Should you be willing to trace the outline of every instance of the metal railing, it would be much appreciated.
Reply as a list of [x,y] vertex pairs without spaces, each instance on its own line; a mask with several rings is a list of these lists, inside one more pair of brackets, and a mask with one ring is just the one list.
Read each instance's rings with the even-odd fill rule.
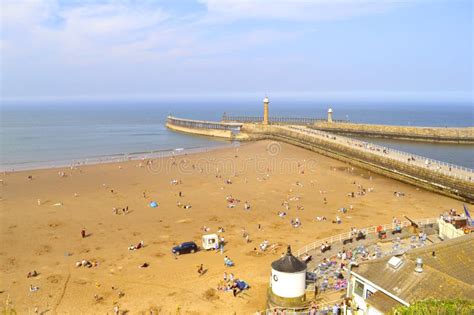
[[[351,232],[346,232],[333,236],[318,240],[299,249],[295,251],[295,255],[299,257],[300,256],[318,248],[325,242],[329,243],[330,245],[337,242],[341,242],[344,240],[351,238],[352,234]],[[406,227],[411,226],[411,222],[407,220],[406,221],[402,221],[398,224],[394,223],[381,225],[382,230],[389,231],[394,230],[397,225],[402,228]],[[416,223],[421,226],[433,224],[437,223],[438,217],[434,218],[428,218],[424,219],[412,220]],[[371,234],[375,234],[378,226],[372,226],[364,228],[358,230],[367,235]]]
[[[310,125],[316,122],[322,122],[328,120],[320,118],[304,117],[300,117],[278,116],[269,117],[269,124],[285,124],[306,125]],[[262,116],[235,116],[224,114],[222,117],[222,121],[227,122],[238,122],[255,123],[264,121]],[[335,122],[347,122],[349,121],[343,120],[332,120]]]
[[264,310],[255,312],[255,315],[301,315],[310,314],[311,309],[314,305],[320,311],[325,308],[329,308],[336,304],[342,303],[343,299],[338,299],[332,301],[320,303],[314,303],[313,305],[300,308],[278,307],[269,308]]

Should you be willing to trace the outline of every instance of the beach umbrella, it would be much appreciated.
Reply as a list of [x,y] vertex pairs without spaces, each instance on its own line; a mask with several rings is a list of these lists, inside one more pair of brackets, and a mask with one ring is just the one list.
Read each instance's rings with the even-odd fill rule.
[[158,205],[155,201],[151,201],[153,202],[150,202],[149,206],[150,204],[150,207],[154,208],[158,207]]

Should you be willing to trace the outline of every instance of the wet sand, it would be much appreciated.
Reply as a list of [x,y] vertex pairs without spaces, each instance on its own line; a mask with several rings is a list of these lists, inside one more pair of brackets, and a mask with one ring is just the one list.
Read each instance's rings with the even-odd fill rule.
[[[7,299],[20,314],[33,313],[35,307],[50,314],[112,314],[114,305],[133,314],[150,314],[150,310],[163,314],[248,314],[264,309],[270,272],[270,263],[281,256],[287,244],[297,249],[320,238],[348,231],[352,227],[358,228],[391,222],[393,216],[417,218],[434,217],[451,208],[462,211],[461,202],[358,169],[351,170],[351,166],[294,146],[266,141],[260,141],[240,146],[173,158],[156,159],[151,167],[139,161],[83,166],[73,170],[69,168],[36,170],[2,174],[0,210],[1,218],[0,287],[2,306]],[[201,246],[202,225],[208,226],[214,234],[219,226],[226,228],[223,234],[227,243],[224,255],[210,250],[174,257],[171,253],[171,246],[191,239]],[[251,288],[234,298],[231,292],[214,292],[225,271],[250,283]],[[276,251],[256,255],[253,250],[264,240],[280,245]],[[357,185],[375,189],[364,196],[348,197],[348,192],[358,192]],[[75,262],[84,259],[97,262],[98,266],[90,268],[76,268]],[[226,198],[229,194],[242,201],[233,209],[228,209]],[[226,268],[222,262],[226,254],[236,263],[235,267]],[[127,250],[131,244],[137,245],[142,239],[146,247],[135,251]],[[112,208],[129,208],[129,214],[114,214]],[[290,220],[299,217],[303,226],[293,229]],[[251,242],[247,244],[241,236],[244,227],[250,235]],[[207,271],[200,277],[197,272],[197,266],[202,263]],[[27,278],[27,273],[34,269],[40,274],[34,278]],[[177,202],[193,205],[187,210],[176,206]],[[337,215],[341,216],[342,224],[330,223]],[[342,207],[349,209],[351,204],[353,209],[344,214],[337,211]],[[328,221],[316,222],[316,216],[326,216]],[[286,199],[291,206],[288,211],[281,205]],[[395,191],[405,192],[405,197],[393,196]],[[153,200],[160,205],[152,209],[148,203]],[[244,210],[244,201],[250,202],[251,210]],[[39,287],[38,292],[29,292],[30,285]],[[276,214],[285,210],[288,216],[281,218]],[[171,185],[171,179],[181,180],[181,184]],[[89,237],[80,237],[84,227]],[[138,268],[145,262],[149,263],[149,268]],[[297,210],[297,205],[303,206],[305,210]],[[64,172],[66,176],[60,177],[57,172]],[[231,178],[232,184],[224,183]]]

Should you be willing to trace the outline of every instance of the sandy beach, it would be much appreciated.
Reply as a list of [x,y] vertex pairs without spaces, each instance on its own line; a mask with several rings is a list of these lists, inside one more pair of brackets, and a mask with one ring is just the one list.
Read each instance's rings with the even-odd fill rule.
[[[228,148],[194,154],[144,161],[133,161],[67,168],[24,171],[1,174],[1,202],[0,297],[3,306],[7,300],[19,314],[34,314],[35,307],[46,314],[112,314],[115,305],[131,314],[214,314],[249,314],[265,309],[271,262],[280,257],[288,243],[295,250],[320,238],[358,228],[391,222],[393,217],[427,218],[434,217],[451,208],[462,211],[462,202],[392,180],[291,145],[266,141],[242,144],[239,148]],[[202,234],[216,233],[219,227],[224,227],[225,248],[223,254],[215,251],[201,251],[176,257],[171,252],[171,248],[180,242],[193,241],[200,245]],[[216,291],[225,271],[249,283],[251,288],[234,297],[231,292]],[[276,250],[259,253],[254,250],[266,239]],[[87,260],[96,265],[90,268],[76,267],[76,261]],[[234,267],[224,267],[224,255],[236,262]],[[137,245],[142,240],[145,246],[137,250],[128,250],[129,245]],[[230,197],[239,200],[232,209],[227,206]],[[295,229],[289,222],[298,218],[302,225]],[[201,263],[206,271],[200,276],[196,270]],[[26,278],[33,269],[40,273],[36,277]],[[244,228],[249,235],[249,244],[242,236]],[[337,215],[341,218],[342,224],[331,223]],[[150,201],[156,201],[158,208],[149,207]],[[403,192],[405,196],[395,196],[393,192]],[[30,293],[30,285],[40,289]],[[339,208],[347,208],[347,213],[340,213]],[[278,212],[287,212],[285,217],[278,216]],[[177,207],[178,202],[191,208]],[[203,226],[209,227],[208,233],[201,230]],[[83,228],[86,233],[85,239],[80,235]],[[251,207],[244,211],[245,201]],[[324,215],[327,221],[316,221]],[[150,265],[146,268],[138,268],[145,263]],[[365,195],[357,194],[364,189]],[[348,196],[353,191],[355,197]]]

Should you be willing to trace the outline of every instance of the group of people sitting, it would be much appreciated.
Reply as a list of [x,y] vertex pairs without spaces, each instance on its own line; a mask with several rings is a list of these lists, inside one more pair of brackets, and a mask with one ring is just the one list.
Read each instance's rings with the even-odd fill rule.
[[127,206],[124,208],[118,208],[114,207],[113,209],[113,213],[117,215],[121,214],[126,215],[124,214],[128,214],[129,210],[129,207]]
[[175,179],[171,179],[170,182],[173,186],[174,185],[182,184],[182,181],[180,180]]
[[217,289],[218,291],[227,292],[232,291],[234,297],[236,297],[240,292],[249,288],[249,286],[245,281],[238,279],[233,279],[233,275],[232,274],[232,279],[228,278],[226,278],[218,284]]
[[32,278],[37,276],[40,274],[35,270],[28,272],[27,277],[28,278]]
[[263,242],[259,244],[259,247],[262,252],[266,250],[268,248],[269,244],[268,240],[264,240]]
[[447,212],[443,212],[445,213],[441,214],[440,218],[444,220],[444,221],[448,223],[452,223],[458,215],[455,209],[451,209]]
[[94,261],[91,262],[91,261],[83,259],[84,260],[78,261],[75,263],[76,267],[87,267],[85,268],[97,267],[99,265],[98,262]]
[[240,202],[240,200],[232,197],[232,195],[228,195],[226,198],[227,204],[228,202],[227,207],[229,208],[233,208],[237,205],[236,204]]
[[331,246],[327,241],[322,244],[321,245],[321,253],[325,253],[324,252],[331,249]]
[[140,241],[136,246],[134,245],[130,245],[128,248],[128,250],[132,251],[140,249],[144,247],[144,241]]
[[291,223],[291,225],[295,228],[297,228],[301,226],[301,222],[299,218],[297,218],[293,220],[293,218],[290,223]]
[[177,207],[182,208],[188,210],[186,209],[191,209],[192,205],[191,207],[191,204],[183,204],[179,201],[177,201]]
[[227,256],[225,256],[224,259],[224,264],[226,267],[230,267],[234,266],[234,262]]

